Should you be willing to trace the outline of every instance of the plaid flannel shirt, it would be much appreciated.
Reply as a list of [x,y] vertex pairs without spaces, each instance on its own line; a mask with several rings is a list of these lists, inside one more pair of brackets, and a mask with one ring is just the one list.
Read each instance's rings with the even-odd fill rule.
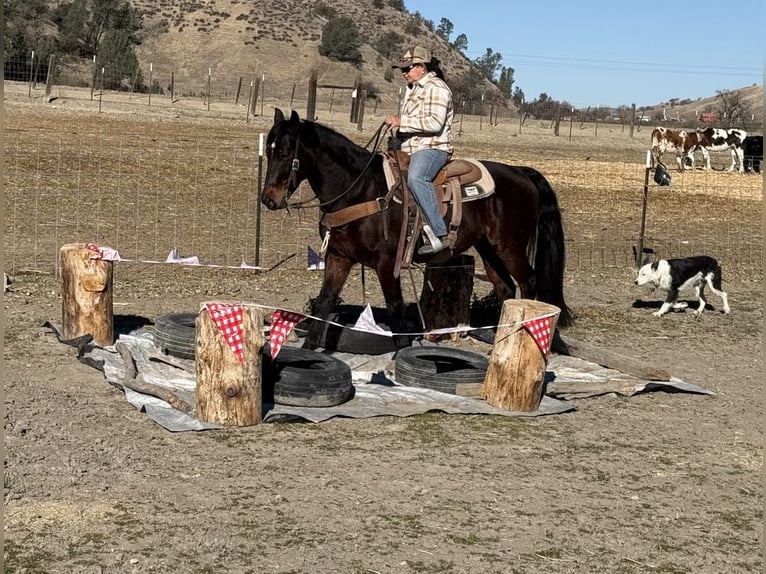
[[421,149],[438,149],[443,150],[451,154],[453,150],[451,127],[454,114],[451,90],[444,81],[438,78],[434,72],[429,72],[419,81],[415,82],[407,89],[401,108],[401,120],[399,130],[405,136],[411,133],[417,134],[402,142],[402,151],[410,154]]

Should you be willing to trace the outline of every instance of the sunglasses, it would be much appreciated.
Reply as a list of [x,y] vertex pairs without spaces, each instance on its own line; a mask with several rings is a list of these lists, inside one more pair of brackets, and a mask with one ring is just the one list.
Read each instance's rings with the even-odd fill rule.
[[408,74],[411,70],[417,66],[418,66],[418,64],[414,64],[407,67],[401,69],[402,74]]

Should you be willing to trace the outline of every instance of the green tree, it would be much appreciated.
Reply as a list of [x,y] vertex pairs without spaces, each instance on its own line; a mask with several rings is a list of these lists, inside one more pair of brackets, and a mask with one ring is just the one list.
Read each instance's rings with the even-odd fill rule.
[[356,65],[361,64],[362,60],[361,54],[359,50],[361,43],[358,30],[352,19],[346,16],[330,20],[323,28],[321,43],[318,48],[320,55],[340,61],[350,62]]
[[522,111],[522,108],[525,101],[525,95],[522,89],[517,86],[513,89],[512,100],[515,105],[519,111]]
[[456,38],[451,44],[453,48],[460,53],[464,54],[468,47],[468,40],[466,34],[459,34]]
[[456,108],[470,114],[474,114],[480,112],[481,102],[481,97],[485,90],[484,85],[484,79],[481,73],[475,68],[471,68],[469,71],[455,80],[450,82],[450,86],[453,92],[453,97]]
[[48,40],[44,22],[48,21],[50,14],[45,0],[5,0],[4,5],[4,61],[6,65],[10,62],[18,62],[30,59],[32,50],[36,50],[36,56],[42,56],[43,43],[47,48]]
[[102,38],[107,31],[113,29],[126,31],[132,44],[141,43],[137,33],[140,28],[140,21],[128,0],[90,0],[90,19],[87,24],[84,41],[85,47],[85,53],[98,53]]
[[373,47],[384,57],[388,59],[394,58],[400,55],[405,38],[396,32],[392,31],[388,31],[378,38]]
[[494,81],[496,72],[502,60],[502,55],[498,52],[494,52],[491,48],[487,48],[485,54],[473,61],[474,63],[486,78]]
[[87,0],[75,0],[64,14],[59,27],[59,46],[62,51],[66,53],[77,53],[81,55],[84,47],[84,40],[86,33],[86,26],[89,19],[89,12],[87,4]]
[[511,97],[513,93],[514,75],[515,69],[508,67],[501,67],[501,70],[497,84],[498,87],[501,91],[506,97]]
[[101,43],[98,58],[99,65],[105,68],[104,88],[115,90],[129,88],[133,77],[139,69],[138,60],[134,51],[129,31],[112,29],[106,32]]
[[454,25],[449,19],[445,18],[441,18],[439,26],[436,29],[436,34],[443,39],[448,42],[451,35],[454,29]]

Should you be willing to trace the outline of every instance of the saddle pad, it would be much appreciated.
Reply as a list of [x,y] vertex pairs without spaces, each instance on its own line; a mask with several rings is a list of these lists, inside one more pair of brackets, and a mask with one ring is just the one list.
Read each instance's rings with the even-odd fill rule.
[[[461,193],[462,201],[465,202],[483,198],[493,194],[495,190],[495,184],[492,177],[484,165],[478,160],[471,158],[461,158],[462,161],[466,161],[475,165],[481,173],[481,178],[477,181],[461,186]],[[387,188],[390,190],[397,184],[397,178],[389,161],[387,156],[381,152],[383,159],[383,169],[387,184]],[[400,202],[401,197],[398,189],[394,197],[395,201]]]

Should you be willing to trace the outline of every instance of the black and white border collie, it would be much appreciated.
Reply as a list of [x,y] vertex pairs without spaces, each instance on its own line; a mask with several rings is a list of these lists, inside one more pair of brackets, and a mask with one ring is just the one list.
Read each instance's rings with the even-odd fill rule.
[[722,282],[721,269],[718,263],[714,258],[707,256],[694,256],[685,258],[671,259],[658,259],[641,267],[635,280],[635,285],[640,286],[650,283],[659,288],[667,290],[667,296],[660,309],[652,314],[658,317],[664,315],[672,309],[684,309],[688,307],[687,303],[677,301],[680,290],[690,287],[694,287],[696,295],[699,300],[699,306],[694,313],[695,317],[699,317],[705,308],[706,303],[703,297],[705,285],[709,286],[712,291],[722,299],[724,313],[730,313],[727,294],[722,290]]

